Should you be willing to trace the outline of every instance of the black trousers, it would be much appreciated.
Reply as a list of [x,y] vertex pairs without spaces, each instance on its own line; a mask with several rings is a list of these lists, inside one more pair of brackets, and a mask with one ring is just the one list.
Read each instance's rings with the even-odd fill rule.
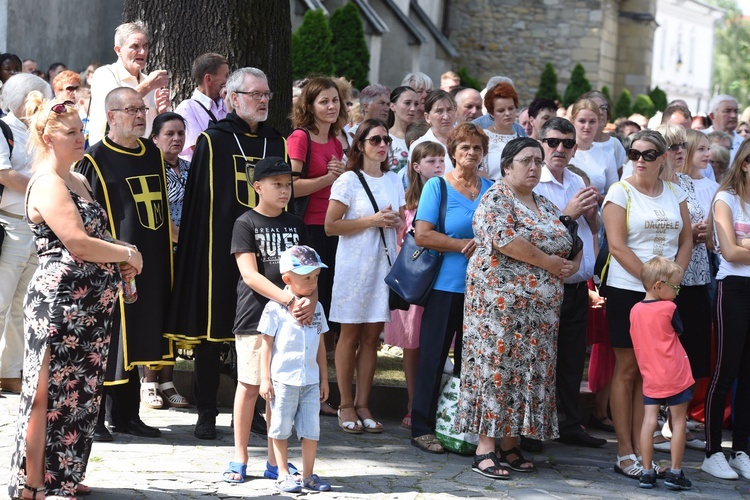
[[716,297],[716,325],[717,355],[716,366],[707,392],[705,405],[707,446],[706,451],[707,456],[722,450],[722,428],[726,399],[734,381],[737,380],[734,410],[734,423],[732,445],[732,450],[747,452],[750,433],[750,277],[729,276],[718,282]]
[[140,400],[140,377],[138,369],[134,369],[129,372],[129,378],[127,383],[104,387],[102,393],[102,402],[97,421],[97,425],[104,425],[106,414],[111,425],[115,427],[122,426],[132,420],[139,418]]
[[194,347],[194,361],[196,406],[199,413],[206,412],[212,412],[218,415],[217,406],[217,397],[220,379],[220,371],[221,369],[220,358],[222,343],[202,340],[201,343]]
[[556,386],[557,396],[557,407],[559,422],[559,432],[561,436],[579,433],[582,418],[579,403],[580,388],[585,362],[588,303],[588,288],[585,281],[575,285],[565,285],[560,317],[557,350]]
[[412,437],[435,433],[437,405],[443,370],[454,334],[456,338],[454,350],[454,376],[460,374],[464,304],[464,294],[433,290],[423,312],[420,334],[420,356],[415,385],[412,407]]

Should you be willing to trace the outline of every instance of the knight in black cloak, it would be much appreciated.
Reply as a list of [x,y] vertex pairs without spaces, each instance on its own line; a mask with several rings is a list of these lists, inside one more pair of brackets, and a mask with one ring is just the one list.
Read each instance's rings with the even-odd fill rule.
[[198,137],[185,192],[180,230],[180,242],[176,260],[175,285],[170,306],[167,327],[168,336],[179,343],[194,344],[197,410],[200,414],[194,435],[203,439],[215,439],[216,398],[219,384],[221,342],[234,341],[233,328],[237,303],[237,289],[240,273],[230,252],[233,224],[238,217],[257,204],[256,194],[248,181],[256,162],[267,156],[278,156],[287,159],[285,138],[266,122],[271,95],[265,74],[256,68],[241,68],[232,74],[227,81],[227,90],[236,109],[224,119],[212,125]]
[[[174,364],[173,342],[164,336],[164,328],[173,278],[171,231],[164,166],[160,150],[152,143],[139,138],[145,131],[145,104],[139,93],[127,87],[121,87],[110,92],[105,99],[109,131],[103,140],[90,148],[85,156],[76,166],[76,170],[87,177],[97,201],[107,210],[112,236],[134,243],[143,255],[144,269],[137,278],[138,300],[130,305],[121,300],[114,314],[114,327],[105,382],[112,403],[110,421],[115,432],[124,432],[146,437],[154,437],[160,434],[159,430],[145,425],[139,418],[140,403],[138,365],[155,367]],[[101,429],[97,430],[97,438],[101,438]]]

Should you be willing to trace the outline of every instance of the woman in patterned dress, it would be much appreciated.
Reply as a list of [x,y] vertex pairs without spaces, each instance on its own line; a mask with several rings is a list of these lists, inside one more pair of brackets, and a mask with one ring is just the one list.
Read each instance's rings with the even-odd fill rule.
[[71,172],[70,165],[82,158],[84,150],[82,124],[76,108],[70,101],[46,103],[39,92],[31,92],[25,101],[31,137],[36,149],[35,172],[27,190],[27,219],[35,235],[40,264],[29,285],[24,305],[25,317],[25,352],[16,446],[12,459],[8,492],[11,497],[32,498],[67,498],[89,491],[81,482],[85,473],[101,399],[101,392],[108,352],[112,314],[121,278],[129,279],[139,273],[143,264],[141,255],[135,247],[114,240],[106,231],[107,220],[105,211],[95,202],[83,177]]
[[[529,138],[518,138],[509,142],[504,149],[501,164],[503,178],[492,186],[483,197],[474,215],[473,226],[477,248],[469,262],[467,270],[460,393],[455,426],[459,432],[479,434],[479,443],[471,469],[490,478],[505,479],[509,477],[506,467],[518,472],[531,472],[535,465],[523,457],[517,446],[520,435],[546,440],[558,437],[555,397],[556,341],[559,316],[563,295],[563,278],[576,272],[580,264],[581,252],[572,260],[567,260],[573,241],[560,219],[561,212],[552,202],[532,191],[539,182],[544,155],[538,142]],[[495,438],[501,438],[500,445],[496,452]]]

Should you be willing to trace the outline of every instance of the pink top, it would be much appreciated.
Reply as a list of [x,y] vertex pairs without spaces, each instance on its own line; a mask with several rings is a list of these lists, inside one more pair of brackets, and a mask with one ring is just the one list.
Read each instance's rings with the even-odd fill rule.
[[[316,178],[327,174],[327,163],[332,158],[341,159],[344,153],[341,143],[335,138],[331,138],[324,145],[311,140],[312,148],[308,173],[308,178]],[[325,217],[328,206],[331,188],[329,185],[311,194],[307,210],[304,217],[305,225],[324,225]],[[287,139],[288,158],[304,162],[307,155],[308,142],[306,134],[300,130],[295,130]]]
[[630,332],[636,358],[643,380],[643,395],[652,398],[667,398],[678,394],[691,386],[694,382],[688,357],[671,322],[676,312],[676,306],[673,301],[661,300],[659,301],[642,301],[633,306],[630,315],[631,328]]

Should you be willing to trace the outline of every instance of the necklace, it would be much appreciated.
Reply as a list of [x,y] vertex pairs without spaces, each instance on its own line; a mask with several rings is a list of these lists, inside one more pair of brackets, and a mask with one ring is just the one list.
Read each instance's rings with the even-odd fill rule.
[[[471,187],[466,184],[457,177],[454,172],[451,172],[453,179],[464,187],[469,193],[471,200],[474,201],[479,193],[479,189],[480,188],[476,187],[477,183],[477,182],[474,183],[475,187]],[[481,183],[481,181],[477,178],[475,179]]]

